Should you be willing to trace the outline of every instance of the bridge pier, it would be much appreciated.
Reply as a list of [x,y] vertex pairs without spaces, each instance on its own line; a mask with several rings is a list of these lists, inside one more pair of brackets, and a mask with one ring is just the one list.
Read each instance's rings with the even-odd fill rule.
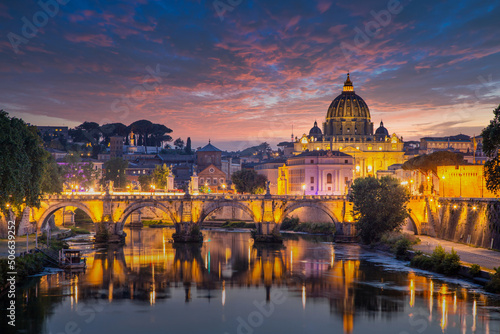
[[95,243],[107,243],[124,244],[125,242],[126,234],[123,229],[118,226],[118,223],[108,222],[95,223],[96,227]]
[[280,244],[283,243],[283,238],[279,230],[280,224],[273,222],[256,222],[256,231],[252,233],[252,237],[256,243],[276,243]]

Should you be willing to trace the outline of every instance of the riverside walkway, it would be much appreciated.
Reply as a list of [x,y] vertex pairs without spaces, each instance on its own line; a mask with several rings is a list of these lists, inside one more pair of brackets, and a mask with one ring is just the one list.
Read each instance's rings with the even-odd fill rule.
[[421,242],[419,245],[413,246],[413,249],[421,251],[425,253],[431,254],[436,246],[440,245],[448,252],[450,252],[452,248],[458,253],[462,262],[469,264],[477,264],[484,268],[492,270],[495,267],[500,267],[500,252],[487,249],[470,246],[463,244],[427,236],[417,235]]

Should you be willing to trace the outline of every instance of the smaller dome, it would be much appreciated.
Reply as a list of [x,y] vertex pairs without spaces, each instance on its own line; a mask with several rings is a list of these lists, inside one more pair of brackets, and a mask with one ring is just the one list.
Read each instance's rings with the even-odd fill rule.
[[390,136],[388,131],[384,126],[382,121],[381,120],[380,127],[376,130],[375,135],[379,137],[388,137]]
[[314,136],[312,137],[318,138],[322,137],[322,133],[321,129],[317,126],[317,122],[315,120],[314,125],[311,129],[309,133],[309,136]]

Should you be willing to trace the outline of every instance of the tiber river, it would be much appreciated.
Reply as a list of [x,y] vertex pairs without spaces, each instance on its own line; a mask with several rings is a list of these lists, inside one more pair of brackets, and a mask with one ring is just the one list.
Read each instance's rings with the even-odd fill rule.
[[[59,272],[34,278],[18,291],[17,331],[21,333],[121,333],[247,333],[430,333],[500,333],[500,299],[465,281],[447,279],[430,273],[414,270],[390,258],[363,250],[357,245],[333,244],[320,237],[292,234],[287,234],[283,248],[255,247],[248,232],[204,231],[205,241],[202,247],[176,246],[168,242],[173,230],[145,228],[141,230],[127,230],[126,246],[114,249],[86,252],[88,268],[84,273],[74,274]],[[3,318],[0,333],[11,332]]]

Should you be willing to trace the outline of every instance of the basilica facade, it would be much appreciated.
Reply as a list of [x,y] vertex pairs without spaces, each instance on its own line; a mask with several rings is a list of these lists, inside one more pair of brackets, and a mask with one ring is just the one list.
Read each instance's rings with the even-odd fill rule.
[[325,121],[321,130],[316,121],[308,134],[303,134],[300,138],[296,137],[294,143],[294,155],[315,151],[332,151],[344,153],[353,157],[353,177],[377,176],[377,171],[386,170],[393,164],[402,164],[405,160],[403,148],[403,140],[394,133],[391,135],[381,122],[379,127],[374,131],[374,126],[371,117],[369,107],[361,97],[355,93],[353,84],[348,73],[341,93],[333,100],[328,109]]

